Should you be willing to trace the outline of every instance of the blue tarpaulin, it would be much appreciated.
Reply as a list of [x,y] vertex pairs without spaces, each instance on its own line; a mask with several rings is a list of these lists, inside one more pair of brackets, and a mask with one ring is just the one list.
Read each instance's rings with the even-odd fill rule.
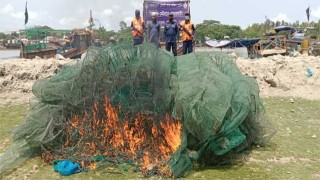
[[258,38],[254,38],[256,39],[247,39],[235,40],[230,42],[229,47],[233,48],[244,47],[248,47],[252,46],[261,40]]
[[252,46],[261,40],[259,38],[255,38],[253,39],[240,39],[231,41],[227,43],[220,43],[214,46],[211,47],[220,48],[233,48],[248,47]]
[[291,31],[293,33],[297,31],[294,27],[288,26],[277,26],[279,27],[275,27],[274,29],[276,32],[277,33],[283,31]]

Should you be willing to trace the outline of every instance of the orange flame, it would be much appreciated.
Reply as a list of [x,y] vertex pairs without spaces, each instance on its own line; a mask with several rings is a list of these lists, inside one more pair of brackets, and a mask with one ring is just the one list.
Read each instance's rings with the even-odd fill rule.
[[181,136],[181,131],[180,131],[182,127],[181,123],[177,123],[177,124],[170,123],[171,120],[168,114],[166,116],[166,121],[165,123],[161,122],[161,126],[164,130],[165,133],[164,134],[165,139],[172,151],[176,151],[180,145],[181,143],[181,139],[180,134]]
[[[121,154],[121,158],[135,160],[135,164],[139,166],[141,171],[145,173],[149,169],[158,166],[160,170],[162,166],[166,166],[169,159],[178,149],[181,143],[181,132],[182,126],[180,121],[173,119],[167,114],[164,120],[159,120],[159,125],[153,120],[159,117],[156,115],[153,116],[139,113],[130,118],[129,117],[128,113],[123,113],[121,107],[116,108],[112,106],[108,97],[105,97],[103,104],[94,104],[91,110],[91,113],[84,111],[83,116],[77,115],[72,116],[72,118],[67,120],[70,124],[65,129],[68,133],[65,143],[62,146],[62,150],[72,146],[78,151],[72,154],[73,155],[81,157],[92,157],[100,155],[115,159]],[[95,169],[98,163],[94,163],[82,161],[81,164],[83,168]],[[119,118],[119,111],[123,114],[127,114],[125,117]]]

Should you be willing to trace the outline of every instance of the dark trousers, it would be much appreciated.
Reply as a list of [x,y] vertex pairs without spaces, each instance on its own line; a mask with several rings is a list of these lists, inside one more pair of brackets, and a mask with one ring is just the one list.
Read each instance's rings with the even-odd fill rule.
[[137,45],[142,44],[144,39],[143,36],[135,36],[134,38],[133,36],[133,41],[134,45]]
[[187,41],[183,41],[183,55],[187,54],[188,53],[192,53],[193,51],[193,41],[191,40],[185,40]]
[[177,57],[177,43],[175,42],[167,42],[166,45],[166,50],[170,52],[172,48],[172,51],[175,57],[176,55]]

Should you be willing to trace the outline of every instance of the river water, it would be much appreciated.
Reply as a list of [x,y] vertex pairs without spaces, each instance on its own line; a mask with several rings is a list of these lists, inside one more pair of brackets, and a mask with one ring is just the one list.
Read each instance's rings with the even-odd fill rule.
[[19,58],[20,50],[0,50],[0,60],[14,59]]

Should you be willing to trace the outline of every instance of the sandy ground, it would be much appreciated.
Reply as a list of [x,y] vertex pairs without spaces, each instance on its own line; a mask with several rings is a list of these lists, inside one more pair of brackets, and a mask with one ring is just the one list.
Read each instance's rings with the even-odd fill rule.
[[[303,55],[297,57],[293,57],[277,55],[270,57],[251,60],[241,58],[237,58],[236,62],[243,74],[255,78],[258,82],[260,89],[260,95],[263,97],[297,97],[312,100],[320,100],[320,57],[318,57]],[[312,76],[308,78],[308,68],[312,74]]]
[[[251,60],[238,57],[234,57],[238,66],[244,75],[247,75],[254,78],[258,81],[261,92],[260,93],[262,97],[298,97],[313,100],[320,100],[320,57],[315,57],[302,55],[298,57],[279,56]],[[49,78],[60,71],[64,64],[76,62],[72,60],[67,60],[47,59],[49,60],[37,59],[30,60],[24,59],[17,59],[13,60],[4,60],[0,61],[0,105],[11,104],[19,104],[28,102],[32,96],[32,85],[37,79]],[[307,76],[307,69],[309,68],[313,74],[311,78]]]
[[25,59],[3,60],[0,61],[0,105],[11,104],[16,104],[27,103],[32,96],[33,98],[32,90],[32,86],[36,80],[40,79],[49,78],[55,74],[57,74],[64,64],[72,63],[72,60],[63,60],[51,59],[45,60],[37,58],[32,60]]

